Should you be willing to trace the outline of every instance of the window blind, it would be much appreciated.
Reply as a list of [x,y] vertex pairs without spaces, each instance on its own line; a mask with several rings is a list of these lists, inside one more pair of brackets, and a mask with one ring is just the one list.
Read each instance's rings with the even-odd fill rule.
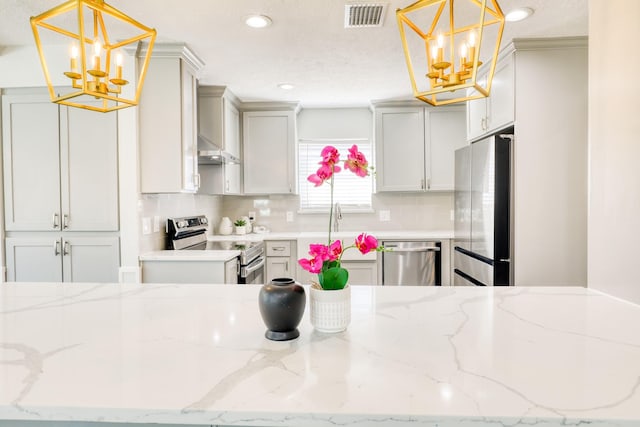
[[344,170],[344,162],[347,158],[349,149],[355,144],[370,163],[372,155],[371,142],[367,139],[360,139],[356,141],[342,140],[321,141],[317,140],[299,140],[299,179],[300,207],[301,211],[308,210],[328,210],[330,205],[330,185],[325,183],[318,187],[308,181],[308,176],[317,172],[323,148],[329,145],[334,146],[340,153],[340,162],[341,172],[334,175],[334,203],[339,202],[342,208],[356,210],[371,209],[371,205],[373,182],[371,173],[366,177],[360,177],[348,170]]

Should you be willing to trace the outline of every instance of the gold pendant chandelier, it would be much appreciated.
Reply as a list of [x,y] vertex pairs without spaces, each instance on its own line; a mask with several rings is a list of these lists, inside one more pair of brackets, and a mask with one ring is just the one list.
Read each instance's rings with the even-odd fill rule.
[[[504,15],[496,0],[421,0],[405,8],[396,11],[399,29],[414,96],[418,99],[435,106],[455,103],[489,96],[505,22]],[[485,62],[488,71],[485,79],[478,79],[478,69]]]
[[[107,112],[137,105],[156,36],[156,30],[143,25],[101,0],[70,0],[31,19],[31,25],[52,102],[96,111]],[[142,41],[148,42],[148,46],[140,71],[133,97],[128,97],[122,90],[129,82],[123,78],[123,53],[125,49],[135,51],[138,43]],[[61,57],[60,46],[68,50],[68,56]],[[64,83],[55,85],[64,74]],[[43,46],[41,35],[48,42]]]

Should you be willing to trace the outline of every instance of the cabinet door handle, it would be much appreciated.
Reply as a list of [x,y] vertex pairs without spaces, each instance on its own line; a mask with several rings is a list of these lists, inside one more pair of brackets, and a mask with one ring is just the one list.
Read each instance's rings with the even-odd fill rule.
[[275,251],[283,251],[286,249],[283,247],[272,247],[272,250]]
[[54,256],[58,256],[60,253],[60,242],[57,240],[56,240],[53,245],[54,251]]
[[229,192],[229,181],[227,178],[226,183],[226,187],[225,191],[228,192]]
[[53,221],[53,227],[54,229],[58,229],[59,227],[59,215],[58,213],[54,213],[52,223]]
[[201,187],[200,186],[200,174],[194,174],[194,186],[197,188]]
[[63,250],[63,256],[69,255],[70,251],[70,246],[68,241],[64,241]]
[[292,186],[293,185],[289,184],[289,193],[292,193]]
[[69,215],[65,214],[63,216],[63,228],[66,229],[69,227]]
[[289,263],[287,260],[285,263],[285,271],[288,272],[289,270]]
[[425,188],[425,180],[423,179],[421,179],[420,184],[420,189],[424,190]]
[[427,179],[427,189],[430,189],[431,185],[430,182],[431,180],[429,179],[431,178]]

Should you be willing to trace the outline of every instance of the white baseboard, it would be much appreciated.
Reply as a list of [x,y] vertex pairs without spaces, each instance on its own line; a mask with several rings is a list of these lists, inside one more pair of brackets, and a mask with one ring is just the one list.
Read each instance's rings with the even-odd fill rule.
[[141,268],[138,266],[123,266],[119,268],[119,283],[141,283]]

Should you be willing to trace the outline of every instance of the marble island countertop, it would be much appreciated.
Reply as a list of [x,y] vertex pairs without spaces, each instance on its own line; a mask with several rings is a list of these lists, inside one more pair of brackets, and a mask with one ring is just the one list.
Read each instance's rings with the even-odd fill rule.
[[273,342],[264,338],[264,327],[256,304],[260,286],[204,285],[0,284],[0,420],[39,420],[263,426],[429,426],[433,427],[510,426],[640,426],[640,307],[584,288],[353,287],[352,292],[352,321],[346,333],[322,336],[310,326],[308,306],[300,327],[301,337],[289,342]]

